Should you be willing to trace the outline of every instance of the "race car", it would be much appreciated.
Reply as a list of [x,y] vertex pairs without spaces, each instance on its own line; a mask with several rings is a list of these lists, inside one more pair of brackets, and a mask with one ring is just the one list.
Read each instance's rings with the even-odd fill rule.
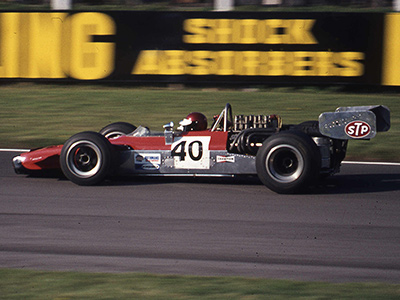
[[61,145],[32,150],[13,158],[13,165],[17,174],[28,174],[39,171],[60,170],[70,180],[79,185],[95,185],[114,175],[169,176],[218,176],[257,175],[264,185],[278,193],[297,193],[314,184],[320,179],[338,172],[342,161],[345,158],[348,140],[371,139],[379,132],[390,130],[390,110],[382,105],[350,107],[340,107],[334,112],[322,113],[317,121],[308,121],[294,125],[284,125],[279,115],[233,115],[231,106],[228,102],[219,115],[214,116],[212,125],[208,128],[207,118],[202,113],[196,112],[191,113],[179,123],[175,130],[173,122],[163,126],[164,131],[154,132],[143,126],[137,127],[129,123],[121,122],[113,123],[105,127],[98,132],[86,131],[74,135]]

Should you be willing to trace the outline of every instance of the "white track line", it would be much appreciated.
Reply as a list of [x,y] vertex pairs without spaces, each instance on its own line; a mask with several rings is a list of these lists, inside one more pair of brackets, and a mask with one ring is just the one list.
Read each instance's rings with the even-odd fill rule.
[[344,161],[341,163],[346,164],[352,164],[369,165],[377,165],[394,166],[400,166],[400,163],[386,162],[368,162],[350,161]]
[[0,147],[0,152],[28,152],[31,150],[27,149],[1,149]]
[[[344,161],[341,163],[346,164],[351,164],[370,165],[377,165],[394,166],[400,166],[400,163],[386,162],[370,162],[352,161]],[[4,149],[0,148],[0,152],[28,152],[31,150],[27,149]]]

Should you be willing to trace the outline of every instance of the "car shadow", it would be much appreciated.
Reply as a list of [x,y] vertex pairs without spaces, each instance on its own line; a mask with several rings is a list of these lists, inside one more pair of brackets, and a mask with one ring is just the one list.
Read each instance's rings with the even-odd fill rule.
[[400,174],[395,174],[367,174],[345,175],[335,175],[327,178],[314,187],[310,189],[310,194],[357,194],[370,193],[394,191],[400,190]]
[[256,185],[263,185],[260,181],[257,176],[237,176],[217,177],[195,176],[118,176],[105,181],[103,185],[121,186],[130,185],[143,185],[160,184],[183,183],[191,183],[216,184],[225,184]]
[[[342,175],[337,174],[322,180],[315,185],[306,190],[303,194],[355,194],[383,192],[400,190],[400,174],[364,174]],[[134,177],[116,177],[103,183],[103,185],[120,186],[145,185],[180,183],[191,183],[214,184],[241,185],[264,186],[257,176],[216,177],[143,177],[138,176]]]
[[[393,173],[389,174],[348,174],[344,175],[336,174],[320,181],[315,185],[306,190],[303,194],[355,194],[383,192],[400,190],[400,174]],[[140,176],[118,176],[106,180],[99,185],[102,186],[137,186],[161,184],[182,183],[224,184],[231,185],[257,185],[261,186],[263,185],[257,176],[214,177],[206,177],[176,176],[172,177],[166,176],[156,176],[152,177]],[[57,179],[60,181],[65,181],[67,180],[62,173],[58,172],[37,173],[26,176],[29,177],[36,177]]]

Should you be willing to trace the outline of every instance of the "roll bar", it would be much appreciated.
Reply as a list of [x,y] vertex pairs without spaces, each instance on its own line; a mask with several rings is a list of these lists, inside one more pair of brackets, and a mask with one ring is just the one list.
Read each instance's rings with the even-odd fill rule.
[[229,121],[232,125],[233,124],[232,119],[233,121],[231,104],[227,103],[224,108],[221,112],[216,122],[215,121],[211,129],[212,132],[216,130],[222,121],[223,123],[223,130],[224,132],[228,131],[228,127]]

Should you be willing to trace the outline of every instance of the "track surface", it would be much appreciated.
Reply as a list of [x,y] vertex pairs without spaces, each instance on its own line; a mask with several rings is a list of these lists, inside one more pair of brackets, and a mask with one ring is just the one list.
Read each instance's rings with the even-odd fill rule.
[[308,194],[298,195],[278,195],[268,190],[255,179],[211,179],[192,179],[178,180],[155,178],[132,180],[121,179],[95,187],[81,187],[57,178],[37,178],[14,174],[10,160],[16,153],[0,152],[0,267],[111,272],[141,272],[204,275],[232,275],[287,279],[341,282],[352,281],[373,281],[400,282],[400,166],[385,166],[344,164],[341,174],[334,176]]

